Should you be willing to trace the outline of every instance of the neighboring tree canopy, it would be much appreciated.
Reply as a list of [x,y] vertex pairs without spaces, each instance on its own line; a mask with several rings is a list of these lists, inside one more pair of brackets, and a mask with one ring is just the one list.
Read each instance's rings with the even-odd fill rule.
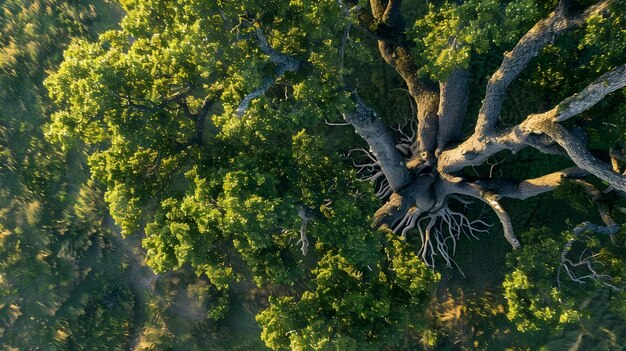
[[[513,270],[504,282],[512,319],[530,318],[520,329],[537,329],[535,322],[564,323],[577,318],[569,304],[560,304],[565,284],[589,282],[622,292],[624,281],[596,267],[610,261],[613,270],[624,257],[619,221],[621,196],[626,190],[624,138],[626,67],[626,0],[584,1],[484,0],[420,2],[373,0],[275,1],[123,0],[126,16],[118,29],[101,34],[98,41],[75,40],[67,50],[60,68],[45,81],[57,106],[46,135],[67,148],[84,143],[90,146],[89,164],[93,175],[107,186],[105,197],[113,217],[125,235],[144,232],[148,264],[158,273],[189,265],[199,274],[205,274],[221,295],[209,314],[217,319],[225,314],[230,289],[251,279],[258,285],[278,284],[297,287],[295,295],[273,299],[269,308],[258,316],[266,344],[273,349],[374,349],[398,346],[408,331],[423,328],[419,316],[439,275],[426,267],[457,266],[453,256],[462,237],[478,237],[494,228],[470,203],[475,200],[492,210],[513,250],[507,264]],[[593,203],[601,215],[577,226],[574,222],[563,237],[531,230],[525,243],[517,238],[507,207],[509,199],[526,199],[557,190],[564,180]],[[514,164],[531,151],[538,164],[530,171],[501,176],[497,171],[502,162]],[[543,301],[528,301],[536,278]],[[556,255],[554,263],[536,264],[546,257],[538,252]],[[591,253],[613,244],[612,255]],[[529,249],[544,237],[547,244],[538,251]],[[385,63],[398,73],[391,77]]]
[[111,239],[110,231],[102,225],[106,212],[101,186],[89,180],[89,172],[80,151],[75,149],[65,153],[44,139],[42,128],[50,101],[42,84],[47,71],[56,67],[71,36],[87,36],[89,27],[96,19],[94,2],[35,1],[0,1],[2,11],[0,22],[0,83],[3,87],[0,93],[0,350],[46,349],[51,350],[120,349],[127,344],[132,324],[135,301],[129,286],[121,278],[124,261]]

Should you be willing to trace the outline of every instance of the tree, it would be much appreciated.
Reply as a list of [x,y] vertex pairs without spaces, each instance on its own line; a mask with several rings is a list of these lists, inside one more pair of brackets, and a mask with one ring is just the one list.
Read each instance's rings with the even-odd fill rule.
[[[254,1],[229,2],[124,0],[126,15],[119,30],[104,32],[97,42],[75,41],[65,53],[65,62],[45,82],[60,110],[53,115],[47,136],[68,146],[79,141],[95,146],[88,160],[93,174],[107,185],[106,200],[113,216],[126,235],[144,230],[149,264],[157,271],[178,268],[187,263],[225,292],[242,279],[252,278],[257,284],[276,283],[291,285],[323,272],[331,260],[363,272],[380,270],[386,276],[392,259],[381,247],[388,247],[387,230],[409,241],[424,264],[453,266],[457,242],[464,234],[472,238],[490,229],[482,218],[470,219],[464,209],[473,200],[481,201],[495,213],[513,250],[522,247],[505,206],[509,199],[526,199],[556,190],[565,179],[575,180],[598,206],[603,223],[586,223],[573,231],[611,234],[615,245],[621,245],[612,198],[626,191],[626,178],[621,173],[624,154],[612,144],[624,141],[622,89],[626,85],[624,0],[587,1],[473,0],[455,2],[405,3],[399,0],[343,1]],[[551,164],[535,168],[536,174],[527,179],[494,176],[493,158],[507,155],[511,162],[529,149]],[[293,320],[303,321],[299,301],[283,299],[268,311],[296,305]],[[389,96],[387,85],[406,91],[410,97]],[[398,73],[390,79],[381,67],[381,61]],[[389,273],[393,284],[410,293],[399,281],[400,275]],[[603,123],[615,126],[610,134],[600,137]],[[359,182],[359,178],[374,182],[376,192]],[[286,340],[271,342],[271,346],[286,347]],[[301,255],[291,242],[298,240]],[[335,296],[340,291],[321,289]],[[267,313],[260,320],[273,321]],[[358,172],[350,166],[352,156]],[[426,285],[433,279],[419,278]]]

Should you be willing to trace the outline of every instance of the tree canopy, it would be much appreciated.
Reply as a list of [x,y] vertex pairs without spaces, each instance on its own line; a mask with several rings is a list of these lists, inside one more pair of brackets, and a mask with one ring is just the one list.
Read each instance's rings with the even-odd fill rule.
[[[626,70],[626,1],[590,1],[480,0],[419,2],[391,0],[256,1],[122,0],[125,16],[117,29],[104,32],[94,41],[75,38],[65,52],[62,64],[44,82],[56,106],[45,135],[68,150],[81,144],[89,151],[88,162],[94,178],[103,183],[110,212],[124,235],[142,234],[149,266],[159,273],[187,266],[209,279],[219,296],[208,315],[215,319],[225,315],[231,290],[252,280],[257,286],[282,285],[296,292],[271,299],[269,307],[258,316],[266,346],[275,349],[375,349],[400,346],[405,336],[425,330],[419,313],[426,308],[444,267],[461,268],[454,253],[470,239],[501,231],[511,248],[503,288],[509,302],[507,315],[522,330],[536,330],[541,323],[563,324],[579,318],[566,298],[582,283],[612,290],[618,297],[614,310],[624,310],[623,243],[620,221],[625,211],[620,197],[626,192],[624,131]],[[510,206],[565,187],[568,203],[582,197],[581,216],[564,215],[551,230],[529,230],[509,214]],[[537,206],[531,216],[559,217],[559,211],[540,213]],[[567,217],[585,221],[565,224]]]

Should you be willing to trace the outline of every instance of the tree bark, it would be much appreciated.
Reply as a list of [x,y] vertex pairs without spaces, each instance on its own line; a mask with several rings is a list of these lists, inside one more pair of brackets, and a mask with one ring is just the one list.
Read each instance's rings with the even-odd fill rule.
[[398,192],[409,184],[412,180],[412,176],[405,165],[405,161],[399,151],[395,146],[395,142],[390,132],[380,119],[373,109],[367,106],[355,92],[353,97],[356,101],[356,110],[353,112],[343,112],[344,120],[352,125],[357,133],[368,143],[371,151],[376,158],[391,188],[394,192]]

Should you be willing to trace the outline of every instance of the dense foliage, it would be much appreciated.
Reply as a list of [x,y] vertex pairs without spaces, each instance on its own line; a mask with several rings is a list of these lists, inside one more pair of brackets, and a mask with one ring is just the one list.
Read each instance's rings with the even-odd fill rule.
[[120,257],[107,229],[102,225],[106,212],[100,187],[87,179],[88,173],[79,150],[63,153],[44,139],[41,127],[48,102],[42,83],[46,69],[52,69],[61,59],[61,50],[67,42],[59,42],[59,38],[88,34],[87,27],[96,17],[94,5],[78,2],[73,3],[49,1],[6,1],[2,3],[3,15],[0,27],[0,82],[4,88],[0,94],[0,121],[2,160],[0,175],[1,191],[0,232],[0,337],[3,349],[31,349],[35,347],[64,350],[86,348],[88,338],[93,338],[97,345],[118,348],[126,344],[132,325],[134,298],[127,283],[118,280],[121,276]]

